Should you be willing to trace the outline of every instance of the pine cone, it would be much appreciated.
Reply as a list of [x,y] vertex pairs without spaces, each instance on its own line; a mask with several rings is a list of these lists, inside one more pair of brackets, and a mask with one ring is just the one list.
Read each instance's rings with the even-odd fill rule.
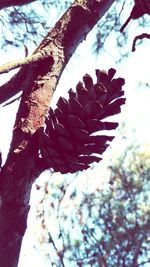
[[106,149],[109,145],[108,142],[113,140],[114,136],[100,135],[93,135],[93,133],[103,130],[110,130],[115,129],[118,125],[118,123],[112,122],[106,122],[102,120],[108,117],[120,113],[121,109],[120,110],[121,105],[125,103],[125,98],[121,98],[124,94],[121,87],[125,84],[124,79],[120,78],[116,79],[112,79],[116,71],[113,69],[109,69],[108,73],[98,70],[96,72],[97,81],[94,85],[92,78],[87,73],[83,78],[83,83],[79,82],[76,87],[76,93],[70,88],[69,95],[69,100],[60,97],[57,104],[57,107],[54,111],[50,108],[48,116],[46,119],[46,128],[41,130],[39,136],[39,145],[41,156],[47,164],[47,166],[55,171],[58,171],[62,173],[72,173],[89,168],[91,163],[100,161],[102,157],[99,157]]

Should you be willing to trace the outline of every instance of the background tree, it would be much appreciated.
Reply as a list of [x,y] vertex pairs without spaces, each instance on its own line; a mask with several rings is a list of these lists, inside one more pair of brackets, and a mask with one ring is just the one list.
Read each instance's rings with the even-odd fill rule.
[[[46,183],[45,187],[37,184],[36,188],[41,191],[41,198],[37,206],[37,225],[41,223],[41,232],[38,227],[37,237],[40,243],[36,245],[38,250],[43,248],[49,259],[51,266],[136,266],[149,266],[150,258],[149,252],[150,248],[149,240],[150,236],[150,198],[149,200],[150,180],[149,155],[144,152],[138,147],[132,145],[125,150],[122,156],[116,160],[116,163],[110,167],[110,171],[109,184],[106,180],[101,189],[98,186],[95,190],[91,190],[91,186],[81,189],[74,186],[68,187],[69,177],[66,183],[57,176]],[[55,229],[51,229],[51,218],[55,218]]]
[[[75,4],[71,6],[65,14],[43,40],[39,46],[32,55],[25,59],[16,61],[1,67],[0,73],[2,73],[18,67],[23,66],[16,75],[0,88],[0,99],[1,103],[7,100],[18,92],[23,91],[19,108],[13,132],[13,137],[9,153],[6,162],[1,171],[1,218],[0,223],[1,249],[0,254],[3,266],[16,266],[17,264],[22,237],[26,228],[26,220],[29,208],[28,202],[30,194],[31,186],[35,178],[48,167],[39,157],[38,134],[37,130],[44,125],[44,118],[47,112],[52,95],[62,72],[71,56],[74,52],[78,44],[85,38],[88,33],[109,8],[114,1],[92,1],[92,3],[88,1],[75,1]],[[31,6],[26,17],[26,10],[21,15],[21,10],[15,9],[8,11],[9,16],[4,15],[1,21],[4,28],[7,22],[3,23],[5,18],[9,18],[11,26],[24,25],[23,33],[28,33],[34,36],[37,32],[34,25],[39,25],[34,12]],[[29,40],[26,34],[17,34],[13,40],[9,40],[5,33],[2,45],[6,44],[18,46],[24,40]],[[8,1],[7,7],[5,2],[1,0],[0,9],[15,5],[26,4],[32,1]],[[45,30],[46,26],[41,21],[41,32]],[[24,46],[26,56],[28,52],[26,43]],[[76,20],[77,14],[82,20]],[[26,165],[23,164],[26,159]],[[10,255],[9,259],[6,255]]]

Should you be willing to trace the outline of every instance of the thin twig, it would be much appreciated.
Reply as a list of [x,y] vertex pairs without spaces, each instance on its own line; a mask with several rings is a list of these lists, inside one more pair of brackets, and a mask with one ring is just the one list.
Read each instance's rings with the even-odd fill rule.
[[138,264],[137,266],[143,266],[145,264],[150,262],[150,259],[146,260]]
[[136,49],[135,50],[136,42],[139,38],[141,40],[145,38],[150,39],[150,34],[144,33],[143,34],[136,36],[133,41],[132,47],[132,51],[133,53]]
[[22,94],[18,97],[17,97],[14,99],[8,102],[1,107],[5,107],[11,104],[20,99]]
[[18,68],[22,66],[27,65],[31,63],[34,63],[42,59],[44,59],[50,57],[50,55],[48,52],[47,54],[45,50],[41,50],[39,51],[34,54],[27,57],[26,58],[13,61],[10,62],[2,65],[0,68],[0,74],[4,73],[8,73],[11,70]]
[[49,239],[50,244],[51,242],[57,254],[57,256],[58,256],[63,267],[65,267],[64,260],[63,262],[63,257],[58,250],[55,244],[54,240],[53,240],[51,235],[49,231],[48,233]]

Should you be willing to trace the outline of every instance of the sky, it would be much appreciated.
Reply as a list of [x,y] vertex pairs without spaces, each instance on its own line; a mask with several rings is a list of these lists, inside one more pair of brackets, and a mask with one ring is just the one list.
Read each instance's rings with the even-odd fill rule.
[[[140,82],[144,84],[145,82],[150,83],[149,73],[150,67],[150,62],[148,57],[149,53],[149,44],[150,40],[144,40],[142,44],[136,48],[136,52],[130,54],[130,56],[117,65],[115,62],[118,57],[118,51],[114,45],[115,41],[115,36],[111,36],[107,41],[105,45],[105,53],[104,53],[96,58],[91,52],[90,48],[93,37],[93,33],[90,33],[86,40],[81,44],[74,55],[69,62],[60,80],[55,94],[53,100],[53,106],[54,106],[60,94],[66,97],[69,89],[75,87],[78,81],[82,79],[82,77],[85,73],[89,73],[93,78],[95,75],[95,68],[103,69],[107,70],[112,67],[116,68],[117,71],[116,76],[125,78],[126,83],[124,87],[126,99],[127,97],[126,105],[122,107],[122,113],[116,117],[116,121],[122,122],[125,121],[128,131],[125,132],[124,145],[122,142],[119,131],[116,131],[116,137],[108,150],[104,154],[104,159],[100,164],[96,165],[95,170],[93,173],[93,178],[91,173],[91,179],[94,179],[96,186],[102,186],[103,177],[107,170],[106,168],[108,160],[115,160],[128,143],[132,140],[140,143],[149,149],[149,139],[150,125],[149,121],[150,107],[150,88],[145,88],[145,86],[138,87],[138,83]],[[14,103],[5,107],[0,106],[0,122],[1,128],[0,149],[3,154],[3,162],[5,161],[9,148],[15,115],[20,101],[15,101]],[[32,219],[28,219],[31,224],[31,228],[28,229],[29,233],[24,246],[25,250],[22,254],[22,260],[20,263],[19,267],[27,267],[31,262],[31,256],[32,258],[32,264],[38,267],[45,267],[47,263],[45,259],[40,256],[33,248],[33,244],[36,238],[32,234],[34,222]],[[0,51],[1,63],[7,62],[23,56],[21,51],[14,53],[11,52],[6,54]],[[128,49],[131,50],[132,42],[134,35],[140,32],[140,30],[137,26],[136,22],[132,22],[129,29],[129,37],[127,45]],[[12,73],[0,76],[0,85],[13,74]],[[82,173],[82,182],[81,187],[86,185],[87,181]],[[33,206],[37,201],[35,194],[32,200]],[[24,254],[26,254],[26,260],[24,260]],[[46,176],[41,179],[47,179]]]
[[[140,143],[148,149],[149,145],[149,138],[150,126],[149,122],[150,106],[150,91],[146,88],[137,88],[138,81],[143,82],[149,82],[149,62],[147,58],[149,54],[149,48],[147,43],[138,47],[136,52],[131,54],[129,58],[125,59],[122,63],[116,66],[114,61],[115,55],[112,59],[112,56],[106,53],[96,59],[90,55],[88,46],[86,42],[83,42],[77,52],[75,57],[72,58],[62,76],[56,91],[53,101],[53,106],[57,101],[61,91],[66,98],[67,92],[70,88],[75,88],[75,86],[86,72],[95,76],[94,69],[99,68],[107,70],[111,67],[115,67],[117,70],[116,76],[124,77],[126,81],[125,89],[125,93],[127,100],[126,105],[122,109],[122,113],[116,117],[116,121],[126,121],[126,126],[128,131],[125,135],[125,141],[123,145],[119,132],[116,131],[116,137],[109,149],[105,153],[103,157],[104,159],[100,164],[96,165],[95,170],[90,173],[90,178],[87,182],[87,178],[85,174],[81,176],[80,183],[81,188],[86,186],[88,182],[94,191],[95,186],[102,187],[103,177],[108,176],[108,171],[106,167],[109,160],[114,161],[131,141],[132,140]],[[35,265],[38,266],[47,267],[47,262],[45,258],[37,255],[39,254],[32,249],[30,244],[29,250],[35,257]],[[111,44],[107,43],[108,51],[110,51]],[[29,265],[25,264],[18,267],[25,267]],[[30,257],[25,258],[30,262]],[[34,238],[31,234],[30,238]]]

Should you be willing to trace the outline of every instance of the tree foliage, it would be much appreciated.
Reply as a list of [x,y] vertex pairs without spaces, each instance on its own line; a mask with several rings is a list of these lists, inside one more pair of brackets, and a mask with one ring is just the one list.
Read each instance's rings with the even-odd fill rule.
[[[5,1],[1,0],[0,5],[1,13],[0,18],[2,37],[1,47],[9,51],[10,47],[20,48],[21,43],[24,49],[26,58],[20,60],[16,60],[0,67],[0,73],[4,73],[16,68],[20,68],[18,72],[7,82],[0,87],[0,102],[1,104],[21,91],[21,99],[16,118],[13,130],[12,140],[6,162],[1,168],[0,177],[0,191],[1,197],[0,206],[0,260],[2,265],[6,267],[16,267],[18,260],[21,243],[26,227],[26,223],[29,207],[30,190],[33,182],[41,173],[47,169],[47,164],[41,157],[39,150],[39,141],[40,129],[44,127],[46,119],[50,106],[50,102],[61,75],[69,60],[74,53],[79,44],[83,41],[91,30],[97,25],[95,51],[99,52],[99,50],[105,42],[110,33],[114,29],[119,32],[119,36],[124,37],[127,31],[120,34],[119,29],[122,24],[120,21],[120,15],[126,6],[126,2],[110,0],[77,0],[72,3],[72,1],[53,1],[11,0]],[[53,28],[50,21],[50,16],[49,11],[55,6],[57,13],[57,21]],[[36,46],[35,50],[31,56],[28,56],[28,47]],[[60,261],[63,265],[62,253],[58,253]],[[123,42],[121,40],[117,47],[122,47]],[[114,108],[121,105],[118,101]],[[150,13],[144,11],[141,16]],[[63,14],[65,7],[69,7],[64,14]],[[144,34],[144,38],[149,38],[149,35]],[[41,41],[40,45],[37,48],[37,44]],[[56,245],[52,241],[54,249]],[[143,36],[137,38],[142,40]],[[97,105],[94,104],[94,110]],[[62,15],[59,20],[60,13]],[[140,16],[136,17],[140,20]],[[111,105],[112,110],[114,105]]]
[[[24,48],[26,56],[30,47],[36,47],[43,38],[49,29],[53,24],[63,13],[69,6],[73,1],[69,0],[65,1],[58,0],[54,1],[47,1],[40,0],[36,1],[31,0],[27,1],[19,1],[1,1],[0,5],[0,9],[2,9],[0,17],[1,37],[1,48],[6,50],[13,46],[17,48]],[[98,22],[95,28],[95,37],[93,41],[93,51],[98,54],[105,50],[105,43],[107,39],[110,35],[115,33],[116,45],[121,48],[120,52],[121,58],[129,53],[122,48],[125,46],[127,44],[129,32],[127,27],[121,35],[119,32],[124,22],[122,17],[128,16],[132,21],[132,16],[128,15],[133,12],[132,11],[134,4],[134,0],[128,0],[126,1],[116,0],[112,7],[102,19]],[[147,15],[142,16],[149,13],[148,8],[145,13],[140,13],[139,16],[135,16],[136,22],[141,28],[141,33],[143,33],[145,27],[149,25],[149,20]],[[136,36],[132,36],[133,38]]]
[[[41,232],[38,233],[41,243],[46,244],[46,253],[51,263],[51,266],[91,266],[118,267],[122,266],[126,267],[149,266],[150,258],[150,198],[149,194],[150,190],[150,178],[149,155],[147,155],[138,148],[130,147],[116,162],[110,169],[110,174],[109,183],[105,182],[101,189],[98,186],[94,192],[86,188],[81,191],[76,185],[68,190],[68,184],[63,181],[54,174],[55,178],[48,182],[45,188],[45,193],[43,199],[37,206],[37,219],[41,225]],[[50,228],[54,222],[55,229]],[[40,190],[40,186],[36,185],[37,189]]]
[[[2,103],[14,95],[18,92],[23,91],[13,130],[13,135],[9,153],[6,161],[4,165],[1,169],[0,178],[1,210],[0,217],[0,254],[1,264],[6,267],[16,267],[17,265],[21,243],[26,227],[27,216],[29,209],[29,204],[30,192],[33,181],[37,178],[40,173],[44,171],[47,167],[44,161],[40,159],[38,137],[40,128],[44,126],[45,120],[53,94],[55,90],[60,77],[70,58],[78,46],[98,21],[112,5],[113,0],[96,2],[87,0],[85,1],[76,0],[68,9],[55,25],[48,33],[34,52],[32,56],[20,62],[18,61],[11,64],[6,66],[2,66],[1,73],[10,71],[14,63],[15,67],[23,67],[9,81],[0,87],[0,103]],[[77,16],[80,19],[76,20]]]
[[39,43],[45,36],[49,29],[58,18],[69,5],[72,1],[65,1],[65,3],[59,0],[55,1],[42,1],[44,0],[35,1],[31,0],[27,1],[25,0],[20,4],[21,1],[8,1],[4,1],[4,3],[0,3],[0,9],[2,9],[0,16],[1,38],[1,45],[0,43],[1,48],[7,51],[12,47],[20,48],[24,47],[27,54],[28,50],[29,46],[36,47]]

